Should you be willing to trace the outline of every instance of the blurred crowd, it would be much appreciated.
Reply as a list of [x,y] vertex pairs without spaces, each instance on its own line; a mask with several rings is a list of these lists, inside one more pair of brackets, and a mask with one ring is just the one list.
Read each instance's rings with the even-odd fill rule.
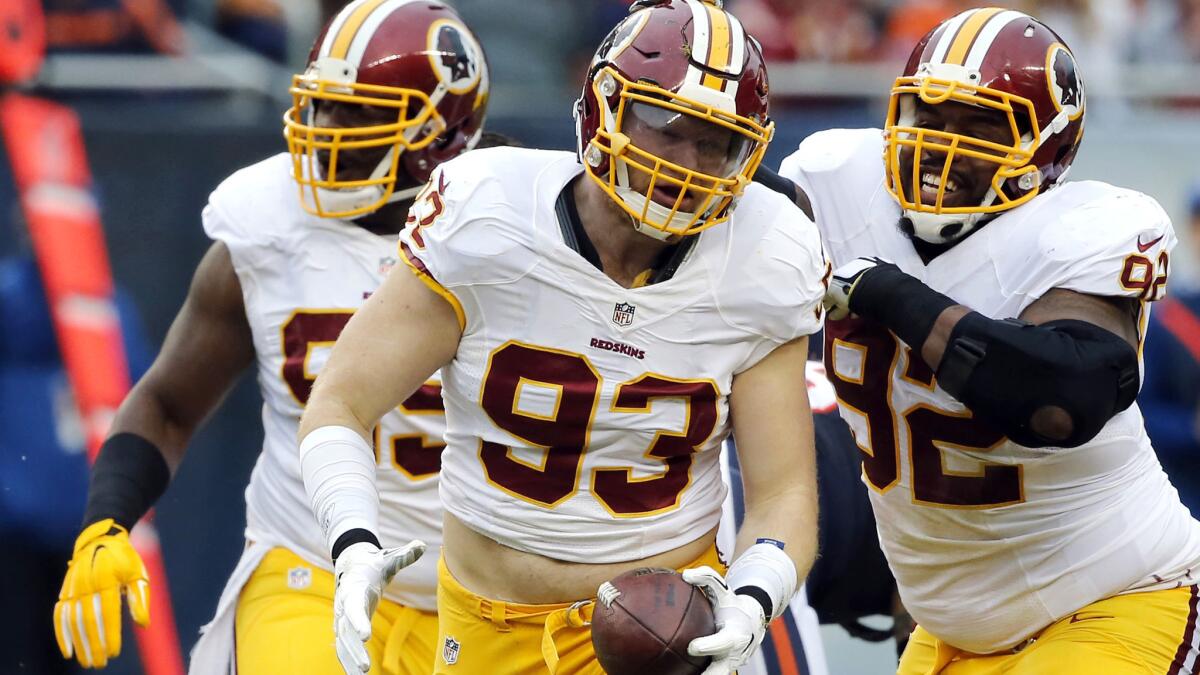
[[[289,33],[308,33],[345,0],[42,0],[48,13],[49,41],[52,49],[180,52],[187,42],[179,22],[192,19],[210,26],[235,41],[280,62],[287,60]],[[773,59],[836,62],[889,61],[903,58],[917,39],[944,18],[983,2],[964,0],[726,0]],[[1200,0],[1021,0],[995,3],[1027,11],[1054,25],[1080,54],[1122,62],[1191,62],[1200,60]],[[505,24],[518,19],[530,19],[528,26],[582,26],[585,30],[556,30],[542,34],[551,44],[563,40],[592,45],[586,26],[611,26],[613,17],[622,13],[631,0],[575,0],[571,2],[477,2],[461,0],[453,3],[465,14]]]
[[730,5],[775,60],[832,61],[892,61],[905,58],[915,42],[941,20],[968,8],[986,4],[1005,5],[1037,16],[1059,31],[1077,53],[1127,62],[1195,61],[1200,58],[1200,0],[1024,0],[990,3],[968,0],[850,0],[833,4],[814,0],[731,0]]

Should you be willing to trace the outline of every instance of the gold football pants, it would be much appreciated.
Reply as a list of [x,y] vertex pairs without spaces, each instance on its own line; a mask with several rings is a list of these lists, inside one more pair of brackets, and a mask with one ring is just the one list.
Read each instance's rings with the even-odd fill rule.
[[[439,632],[434,673],[438,675],[536,675],[604,675],[593,652],[589,622],[591,606],[575,607],[569,603],[538,605],[512,603],[484,598],[463,587],[448,570],[443,560],[439,560],[438,581]],[[714,545],[685,568],[707,565],[723,573],[725,568]],[[557,668],[551,667],[557,658]]]
[[1197,645],[1200,637],[1196,630],[1198,592],[1196,586],[1115,596],[1093,603],[1047,627],[1022,649],[998,654],[978,655],[953,648],[919,627],[914,632],[900,662],[898,675],[1190,675],[1196,672]]
[[[320,675],[344,675],[334,648],[333,616],[334,578],[330,572],[312,566],[288,549],[275,548],[266,555],[242,590],[237,604],[235,625],[237,672],[242,675],[278,675],[282,673],[300,673]],[[433,669],[434,646],[438,628],[436,614],[406,607],[384,599],[380,603],[372,619],[372,638],[365,644],[371,659],[371,675],[428,675]]]

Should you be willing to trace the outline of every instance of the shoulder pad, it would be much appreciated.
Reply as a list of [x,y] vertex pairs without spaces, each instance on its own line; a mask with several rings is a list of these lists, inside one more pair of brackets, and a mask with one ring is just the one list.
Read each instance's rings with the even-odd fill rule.
[[868,157],[873,161],[882,161],[883,143],[882,130],[870,128],[868,129],[831,129],[817,132],[805,138],[794,152],[781,162],[780,174],[795,179],[798,172],[811,173],[836,171],[864,156]]
[[785,197],[760,186],[750,186],[757,189],[752,193],[747,189],[748,203],[739,205],[736,222],[730,222],[734,232],[727,265],[716,285],[718,307],[726,322],[734,327],[767,339],[773,346],[816,332],[820,327],[823,316],[820,304],[824,294],[824,278],[827,268],[816,226],[799,208]]
[[222,241],[232,249],[276,246],[281,238],[301,219],[312,218],[300,206],[296,187],[291,178],[291,163],[288,153],[282,153],[236,171],[219,184],[211,194],[202,218],[206,234],[212,239]]
[[438,167],[423,191],[417,197],[400,240],[411,254],[420,259],[434,279],[447,288],[465,285],[511,281],[528,273],[537,263],[534,228],[531,215],[532,203],[529,199],[536,167],[545,163],[547,153],[514,148],[498,147],[466,153]]
[[1155,199],[1142,193],[1093,181],[1080,181],[1066,184],[1045,195],[1045,207],[1034,213],[1037,223],[1030,223],[1040,230],[1036,248],[1041,254],[1044,268],[1038,276],[1045,281],[1038,295],[1052,288],[1063,288],[1089,294],[1155,300],[1162,296],[1169,270],[1169,253],[1177,242],[1170,219]]
[[883,172],[883,137],[880,129],[833,129],[815,133],[806,138],[794,153],[782,161],[779,174],[795,182],[808,197],[817,222],[824,228],[830,215],[839,212],[837,201],[859,199],[876,189]]

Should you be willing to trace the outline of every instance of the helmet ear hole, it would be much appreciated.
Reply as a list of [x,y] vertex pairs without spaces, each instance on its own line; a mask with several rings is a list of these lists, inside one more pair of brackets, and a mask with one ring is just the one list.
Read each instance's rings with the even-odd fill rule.
[[1053,160],[1053,164],[1058,165],[1064,163],[1064,161],[1068,159],[1068,155],[1073,155],[1074,153],[1075,147],[1071,146],[1062,146],[1057,151]]
[[1022,114],[1018,115],[1014,115],[1019,136],[1023,141],[1032,139],[1033,127],[1033,122],[1027,115]]
[[432,147],[438,150],[444,150],[452,144],[462,132],[459,126],[445,131],[436,138],[432,143]]

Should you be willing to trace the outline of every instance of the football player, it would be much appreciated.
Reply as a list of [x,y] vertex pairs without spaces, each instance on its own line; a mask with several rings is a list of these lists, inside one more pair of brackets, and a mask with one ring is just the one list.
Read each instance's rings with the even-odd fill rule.
[[1073,53],[1046,24],[1018,11],[989,8],[965,11],[938,26],[919,42],[892,91],[885,129],[831,130],[810,136],[781,168],[808,196],[836,271],[830,288],[825,363],[860,448],[882,544],[903,600],[918,624],[898,668],[903,675],[994,673],[1191,673],[1195,671],[1200,530],[1160,467],[1136,405],[1143,333],[1150,305],[1164,294],[1175,233],[1161,206],[1144,194],[1095,181],[1064,182],[1081,140],[1087,104],[1083,82]]
[[[340,574],[335,599],[339,648],[361,653],[379,590],[421,544],[381,550],[370,433],[374,421],[442,368],[447,430],[440,489],[446,513],[438,592],[440,631],[436,673],[599,673],[585,620],[600,583],[643,565],[674,568],[711,595],[720,631],[691,642],[690,654],[713,657],[708,673],[729,673],[753,653],[769,620],[783,612],[814,558],[816,514],[813,433],[804,381],[807,336],[819,328],[826,267],[814,226],[791,201],[750,181],[771,137],[765,66],[758,46],[719,4],[697,0],[641,0],[600,44],[576,107],[578,153],[500,149],[472,153],[438,167],[414,208],[400,245],[407,269],[394,271],[347,326],[318,381],[302,422],[300,451],[304,482]],[[738,433],[747,511],[732,564],[725,575],[714,544],[725,488],[719,469],[720,445],[732,428]]]
[[[333,570],[321,532],[308,507],[294,441],[300,415],[328,349],[350,317],[396,262],[395,241],[415,194],[437,164],[474,146],[480,137],[488,91],[488,71],[478,41],[453,10],[434,0],[355,0],[334,16],[314,44],[307,70],[292,80],[293,107],[283,117],[289,151],[234,173],[214,191],[203,214],[204,230],[215,240],[195,273],[190,292],[152,368],[122,404],[93,471],[83,534],[79,536],[55,614],[55,628],[63,654],[89,667],[102,667],[121,650],[120,595],[125,594],[135,621],[147,622],[146,573],[128,538],[128,531],[164,491],[194,431],[246,367],[254,361],[263,397],[264,448],[247,489],[247,546],[191,659],[192,672],[293,673],[341,673],[332,638]],[[440,540],[441,515],[436,483],[444,421],[437,382],[424,382],[397,409],[388,411],[373,432],[370,463],[383,505],[380,525],[386,538]],[[379,673],[429,673],[436,634],[436,567],[429,561],[406,570],[385,589],[368,648]]]

